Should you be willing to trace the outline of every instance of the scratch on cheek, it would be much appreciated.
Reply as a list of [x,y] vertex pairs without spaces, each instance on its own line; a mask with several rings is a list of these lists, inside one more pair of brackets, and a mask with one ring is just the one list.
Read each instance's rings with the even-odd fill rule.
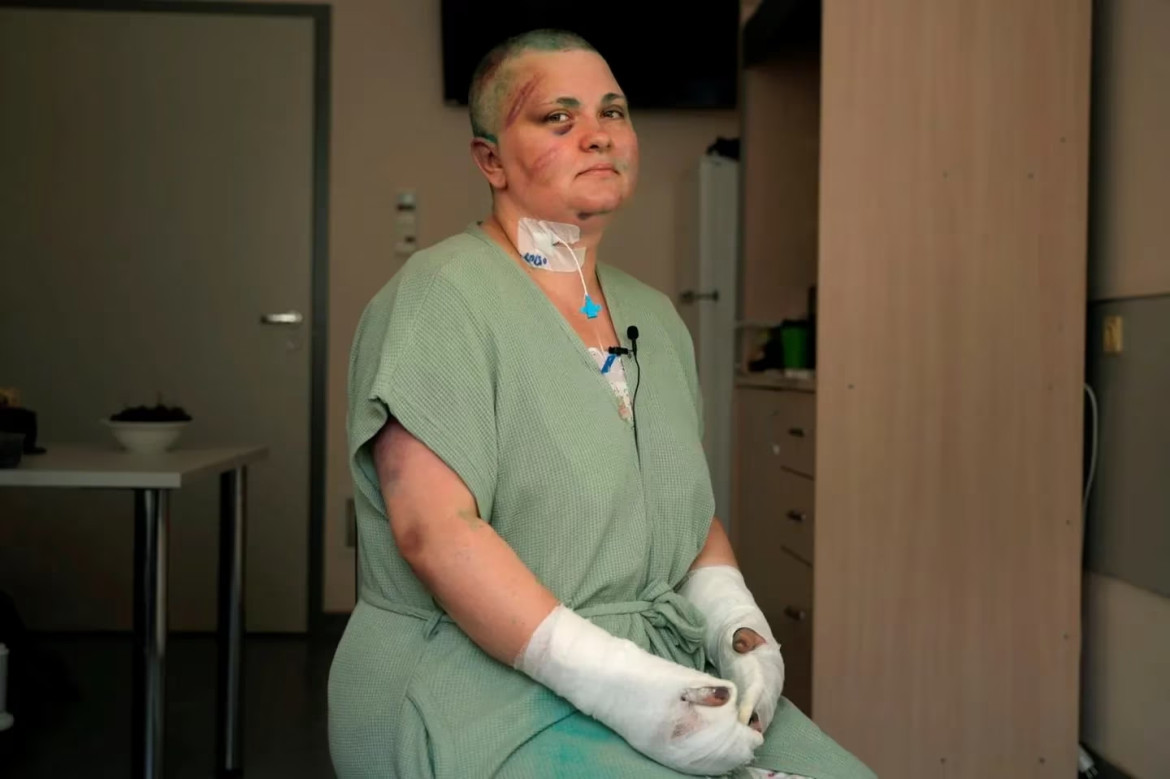
[[531,78],[518,89],[511,104],[504,124],[505,128],[510,127],[516,120],[519,116],[525,104],[541,79],[539,75]]
[[548,167],[553,160],[560,152],[559,147],[553,146],[546,151],[540,154],[533,162],[531,167],[533,172],[537,173]]

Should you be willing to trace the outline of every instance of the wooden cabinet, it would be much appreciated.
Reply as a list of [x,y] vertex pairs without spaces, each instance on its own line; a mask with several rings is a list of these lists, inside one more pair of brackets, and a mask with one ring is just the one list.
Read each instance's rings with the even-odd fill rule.
[[[808,37],[779,23],[775,50],[755,46],[743,73],[743,213],[740,318],[745,327],[806,315],[811,286],[816,288],[817,370],[815,381],[795,382],[752,374],[737,377],[732,538],[746,579],[784,648],[787,696],[883,777],[966,779],[987,776],[1067,777],[1075,772],[1079,698],[1082,400],[1087,208],[1090,3],[1086,0],[895,0],[879,3],[829,2]],[[783,2],[788,9],[821,5]]]
[[813,506],[812,443],[815,430],[815,397],[811,392],[740,388],[737,397],[740,485],[737,514],[752,519],[733,526],[740,568],[781,644],[786,666],[786,696],[807,714],[811,709],[813,554],[813,529],[815,522]]
[[778,507],[781,548],[810,567],[814,558],[813,551],[815,520],[814,495],[814,483],[811,478],[792,472],[782,470],[775,475],[780,499]]

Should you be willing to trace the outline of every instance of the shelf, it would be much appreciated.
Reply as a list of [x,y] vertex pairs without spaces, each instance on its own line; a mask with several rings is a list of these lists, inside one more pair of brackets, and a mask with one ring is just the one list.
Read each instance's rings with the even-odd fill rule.
[[735,323],[736,329],[770,329],[781,326],[782,322],[778,321],[744,320],[740,320]]
[[746,388],[814,392],[816,388],[816,381],[815,372],[809,377],[797,377],[785,376],[782,372],[774,370],[751,373],[737,372],[734,381],[736,388]]

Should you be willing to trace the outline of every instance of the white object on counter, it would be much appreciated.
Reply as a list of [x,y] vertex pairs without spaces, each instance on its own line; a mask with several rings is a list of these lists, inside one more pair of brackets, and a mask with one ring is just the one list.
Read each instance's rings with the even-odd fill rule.
[[189,421],[164,422],[133,422],[104,420],[121,446],[127,451],[135,454],[150,455],[162,454],[170,449],[176,442],[184,428],[188,426]]

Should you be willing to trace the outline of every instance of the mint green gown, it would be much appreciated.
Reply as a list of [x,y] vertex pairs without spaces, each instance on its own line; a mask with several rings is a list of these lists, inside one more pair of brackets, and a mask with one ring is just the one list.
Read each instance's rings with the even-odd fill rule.
[[[463,232],[413,256],[367,306],[356,332],[349,371],[348,448],[354,485],[360,548],[359,599],[333,661],[329,683],[329,737],[333,762],[341,779],[616,777],[673,777],[681,775],[648,759],[614,733],[538,683],[483,653],[436,605],[395,548],[371,455],[370,441],[391,415],[449,465],[472,491],[481,514],[559,600],[605,629],[662,657],[693,668],[705,668],[702,616],[674,591],[705,541],[715,506],[701,441],[700,402],[690,336],[667,297],[613,267],[599,265],[598,273],[617,333],[634,324],[640,329],[638,364],[623,356],[627,378],[639,384],[634,407],[638,433],[619,415],[617,398],[579,337],[523,270],[474,224]],[[869,779],[873,774],[784,700],[754,765],[821,779]]]

